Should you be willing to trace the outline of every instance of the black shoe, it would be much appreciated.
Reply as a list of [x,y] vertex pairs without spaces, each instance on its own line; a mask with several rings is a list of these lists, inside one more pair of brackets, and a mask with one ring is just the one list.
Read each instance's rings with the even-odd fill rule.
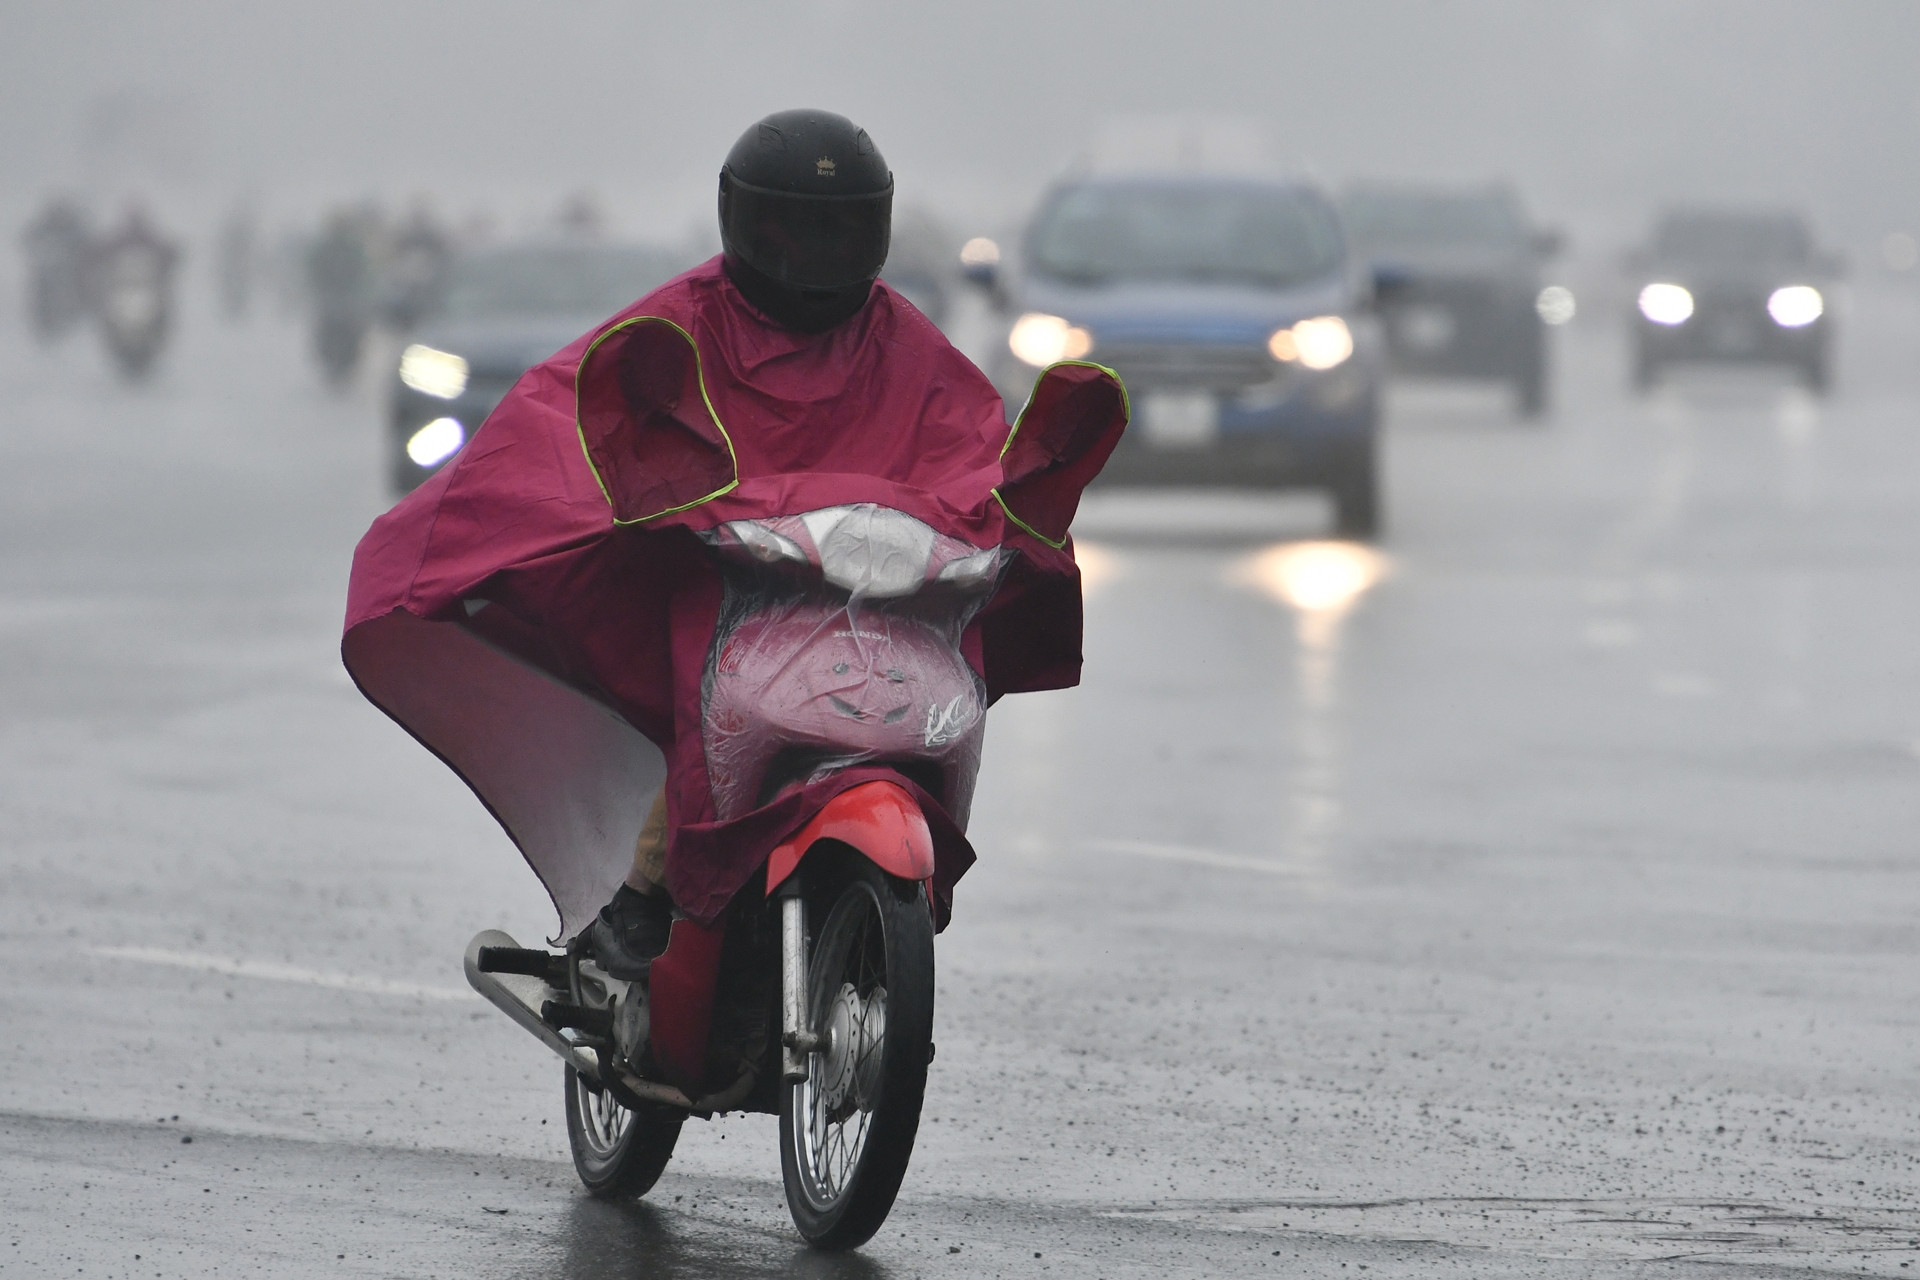
[[674,911],[665,893],[644,894],[624,884],[583,934],[586,952],[613,978],[630,981],[646,978],[651,962],[666,950]]

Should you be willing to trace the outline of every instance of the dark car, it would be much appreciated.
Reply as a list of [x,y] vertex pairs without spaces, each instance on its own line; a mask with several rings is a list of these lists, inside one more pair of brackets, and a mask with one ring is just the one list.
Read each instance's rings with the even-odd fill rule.
[[526,370],[690,265],[682,256],[649,247],[601,242],[557,241],[518,244],[470,252],[456,257],[449,270],[443,300],[434,317],[409,336],[391,382],[391,482],[398,493],[411,490],[445,464]]
[[1040,370],[1056,361],[1086,359],[1110,366],[1122,376],[1131,397],[1133,424],[1101,476],[1109,485],[1230,485],[1322,488],[1332,492],[1341,533],[1372,535],[1378,522],[1375,440],[1382,366],[1377,326],[1369,310],[1371,286],[1350,255],[1334,204],[1312,184],[1276,180],[1182,175],[1086,177],[1058,186],[1043,199],[1025,234],[1016,277],[1000,281],[985,260],[971,260],[970,275],[992,286],[1012,319],[1006,342],[989,369],[1011,410],[1022,404]]
[[1827,298],[1838,262],[1818,252],[1805,220],[1789,212],[1698,210],[1672,210],[1659,219],[1647,246],[1629,258],[1637,302],[1630,321],[1634,336],[1634,383],[1643,389],[1653,384],[1665,366],[1683,362],[1725,362],[1788,365],[1798,370],[1812,389],[1823,390],[1828,386],[1832,321]]
[[1570,294],[1542,292],[1540,264],[1560,247],[1557,234],[1532,228],[1515,194],[1505,185],[1463,190],[1406,185],[1367,184],[1350,188],[1342,203],[1348,231],[1382,280],[1379,304],[1393,370],[1419,376],[1497,379],[1511,384],[1522,417],[1539,417],[1547,408],[1548,356],[1545,326],[1571,317]]

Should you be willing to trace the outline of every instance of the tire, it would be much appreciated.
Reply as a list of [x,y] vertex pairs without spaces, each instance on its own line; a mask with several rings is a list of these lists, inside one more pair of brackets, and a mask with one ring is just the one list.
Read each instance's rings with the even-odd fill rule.
[[924,890],[917,884],[892,878],[863,858],[853,857],[839,877],[809,951],[808,992],[816,1033],[828,1038],[824,1049],[809,1056],[809,1079],[783,1088],[780,1112],[782,1171],[791,1215],[802,1236],[816,1249],[850,1249],[867,1241],[885,1221],[904,1177],[916,1136],[931,1051],[934,990],[933,926]]
[[1329,485],[1335,508],[1335,532],[1339,537],[1365,541],[1377,537],[1380,529],[1378,483],[1375,445],[1369,438],[1338,471]]
[[565,1069],[565,1109],[568,1135],[576,1170],[586,1189],[596,1197],[608,1200],[638,1199],[654,1186],[670,1160],[685,1117],[669,1112],[633,1111],[622,1105],[610,1092],[592,1088],[571,1066]]

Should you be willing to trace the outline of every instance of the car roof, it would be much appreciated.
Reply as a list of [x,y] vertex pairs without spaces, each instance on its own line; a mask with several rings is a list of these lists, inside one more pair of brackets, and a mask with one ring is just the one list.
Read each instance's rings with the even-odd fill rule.
[[1206,172],[1142,171],[1110,173],[1089,173],[1066,177],[1055,184],[1055,189],[1092,187],[1123,188],[1191,189],[1199,188],[1309,192],[1318,195],[1327,194],[1321,184],[1302,177],[1256,175]]

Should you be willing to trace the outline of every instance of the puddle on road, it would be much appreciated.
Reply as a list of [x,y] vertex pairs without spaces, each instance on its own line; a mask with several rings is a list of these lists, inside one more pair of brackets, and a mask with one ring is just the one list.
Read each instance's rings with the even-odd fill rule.
[[1163,1206],[1110,1211],[1103,1217],[1181,1223],[1214,1230],[1343,1237],[1381,1242],[1435,1243],[1508,1255],[1611,1260],[1696,1260],[1721,1264],[1845,1266],[1856,1274],[1896,1276],[1920,1254],[1920,1221],[1912,1211],[1858,1206],[1833,1206],[1816,1209],[1736,1201],[1653,1199],[1582,1199],[1435,1198],[1371,1202],[1277,1201]]

